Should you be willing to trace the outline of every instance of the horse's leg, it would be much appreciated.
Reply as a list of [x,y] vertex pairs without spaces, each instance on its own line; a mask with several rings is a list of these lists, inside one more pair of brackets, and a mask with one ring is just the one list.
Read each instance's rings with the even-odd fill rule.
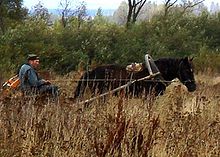
[[78,83],[78,84],[74,93],[74,99],[79,98],[77,97],[82,97],[85,91],[86,87],[88,83],[88,79],[87,81],[89,74],[87,71],[86,73],[84,73],[82,77],[81,77],[79,82]]
[[[112,90],[111,83],[109,82],[104,81],[100,81],[97,87],[97,94],[101,95],[102,94],[106,92],[110,92],[108,91]],[[100,103],[106,102],[106,100],[107,100],[109,95],[105,95],[101,97],[100,100],[101,100]]]
[[143,86],[142,88],[143,84],[142,81],[138,81],[140,82],[136,82],[134,85],[134,96],[136,97],[140,97],[143,91]]
[[166,90],[166,86],[162,83],[160,82],[156,84],[155,87],[155,92],[156,96],[163,95],[165,90]]
[[101,83],[100,81],[98,85],[98,89],[97,93],[99,94],[103,94],[106,90],[106,88],[107,90],[106,85],[104,81],[101,81]]
[[82,83],[81,79],[78,83],[78,84],[74,93],[74,99],[78,98],[80,95],[80,94]]
[[92,96],[95,96],[97,87],[97,85],[100,83],[96,81],[91,81],[89,84],[89,88],[92,94]]

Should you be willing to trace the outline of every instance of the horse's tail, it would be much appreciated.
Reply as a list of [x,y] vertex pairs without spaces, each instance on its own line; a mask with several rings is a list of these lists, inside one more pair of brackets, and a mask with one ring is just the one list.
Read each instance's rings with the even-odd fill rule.
[[90,72],[88,71],[83,74],[78,82],[78,84],[74,93],[74,99],[79,98],[77,97],[83,96],[83,95],[88,84],[88,81]]

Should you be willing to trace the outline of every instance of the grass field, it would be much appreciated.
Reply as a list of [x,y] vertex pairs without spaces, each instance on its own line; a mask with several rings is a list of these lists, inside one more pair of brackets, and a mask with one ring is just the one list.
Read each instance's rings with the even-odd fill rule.
[[[220,157],[220,77],[217,75],[196,74],[197,90],[192,93],[187,92],[184,86],[177,82],[171,84],[167,89],[164,95],[159,97],[126,98],[122,95],[118,97],[108,96],[106,103],[101,99],[94,101],[87,106],[74,104],[70,98],[76,86],[76,82],[70,80],[62,81],[68,78],[78,78],[78,76],[68,76],[61,78],[57,78],[53,81],[60,86],[62,92],[58,104],[46,100],[42,101],[33,99],[23,100],[19,97],[11,97],[0,100],[0,156],[9,157],[16,156],[29,157],[33,156],[64,157],[83,156],[87,157],[94,156],[100,157],[109,156],[137,157],[142,156],[165,157]],[[85,98],[89,98],[88,94]]]

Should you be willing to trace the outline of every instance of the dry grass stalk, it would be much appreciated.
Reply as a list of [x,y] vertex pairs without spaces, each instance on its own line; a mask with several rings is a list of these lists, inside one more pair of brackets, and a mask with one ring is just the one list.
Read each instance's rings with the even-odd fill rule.
[[218,82],[214,84],[210,83],[206,77],[198,76],[198,90],[193,93],[188,93],[183,86],[177,83],[170,86],[162,97],[155,98],[142,96],[144,97],[140,99],[134,98],[124,98],[123,92],[120,97],[111,96],[107,101],[94,101],[86,108],[80,108],[77,106],[72,106],[72,102],[68,100],[68,97],[73,95],[71,91],[75,84],[67,81],[68,87],[62,84],[62,88],[68,88],[61,95],[59,105],[47,100],[43,101],[34,99],[22,100],[17,97],[13,98],[9,97],[0,101],[0,156],[10,157],[13,156],[68,156],[130,156],[134,157],[143,156],[168,156],[172,157],[201,156],[220,156],[220,137],[219,133],[220,127],[220,106],[219,86]]

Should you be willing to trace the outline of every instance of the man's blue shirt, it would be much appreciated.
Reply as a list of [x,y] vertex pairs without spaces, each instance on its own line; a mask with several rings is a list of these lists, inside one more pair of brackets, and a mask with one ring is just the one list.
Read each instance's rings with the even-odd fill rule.
[[44,81],[38,77],[38,75],[36,71],[31,65],[27,64],[23,64],[20,69],[19,73],[19,77],[21,84],[21,90],[29,90],[33,88],[38,88],[46,82]]

